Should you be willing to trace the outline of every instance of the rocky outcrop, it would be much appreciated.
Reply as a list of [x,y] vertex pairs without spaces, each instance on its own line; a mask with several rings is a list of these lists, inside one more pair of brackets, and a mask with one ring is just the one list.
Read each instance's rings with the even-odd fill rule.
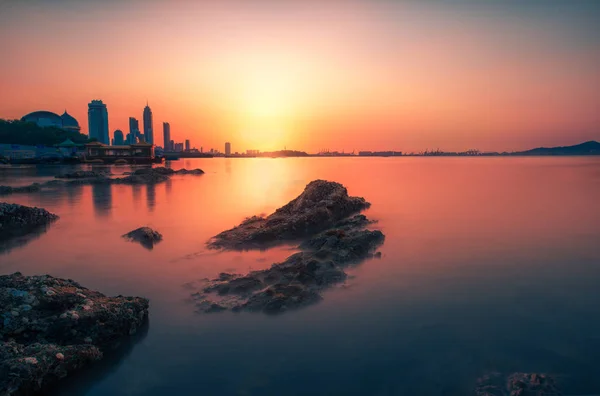
[[[272,242],[313,234],[298,245],[301,251],[292,255],[282,262],[273,264],[269,269],[251,272],[246,275],[222,273],[215,279],[206,280],[206,285],[192,296],[200,312],[217,312],[226,310],[262,312],[272,314],[303,307],[320,301],[323,290],[346,280],[347,276],[344,267],[375,256],[377,247],[383,243],[385,237],[381,231],[364,229],[371,223],[363,214],[347,217],[369,205],[363,198],[348,197],[346,189],[338,183],[317,181],[309,184],[302,195],[267,218],[251,218],[234,229],[218,235],[211,243],[211,247],[239,248],[248,246],[248,241]],[[278,237],[277,231],[282,231],[283,237]],[[267,235],[273,236],[267,239],[262,238]],[[248,225],[258,223],[256,227]]]
[[162,235],[158,232],[148,227],[141,227],[126,234],[122,235],[122,237],[133,242],[137,242],[148,249],[152,249],[156,243],[162,241]]
[[0,203],[0,243],[13,238],[23,236],[29,233],[34,232],[46,226],[52,222],[58,219],[58,216],[49,212],[44,209],[35,207],[29,207],[16,204]]
[[100,293],[86,288],[73,281],[46,276],[26,276],[16,273],[11,275],[0,276],[0,305],[1,309],[0,330],[0,395],[23,395],[43,390],[49,385],[77,369],[86,366],[102,357],[102,350],[113,345],[121,339],[133,334],[146,322],[148,310],[148,299],[136,297],[107,297]]
[[239,250],[269,247],[275,244],[285,241],[296,240],[314,234],[332,227],[339,221],[369,207],[370,204],[360,197],[350,197],[345,187],[338,183],[321,180],[316,180],[308,184],[302,194],[267,217],[250,217],[234,228],[223,232],[214,237],[209,243],[209,247]]
[[10,186],[0,186],[0,196],[2,195],[6,195],[20,193],[29,193],[36,192],[41,190],[42,185],[38,183],[32,183],[34,184],[23,186],[18,186],[14,187]]
[[555,381],[552,377],[545,374],[531,373],[515,373],[505,376],[498,373],[494,373],[485,376],[479,379],[475,392],[476,396],[559,396],[563,394],[558,388]]
[[53,188],[65,186],[95,185],[98,184],[125,184],[129,185],[144,184],[155,184],[167,181],[172,175],[201,175],[205,173],[200,169],[193,169],[189,170],[184,168],[179,170],[174,170],[162,167],[155,168],[142,168],[130,173],[126,173],[124,177],[118,178],[111,178],[109,173],[105,173],[92,171],[77,171],[56,176],[56,180],[51,180],[44,183],[34,183],[30,185],[17,187],[7,186],[0,186],[0,195],[7,195],[17,193],[28,193],[40,191],[44,188]]

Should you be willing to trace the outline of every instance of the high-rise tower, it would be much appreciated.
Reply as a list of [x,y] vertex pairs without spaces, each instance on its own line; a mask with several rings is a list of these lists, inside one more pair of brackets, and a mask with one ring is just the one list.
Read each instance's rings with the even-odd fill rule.
[[106,144],[110,144],[108,122],[107,106],[100,100],[92,100],[88,105],[88,121],[89,135],[90,139],[95,138],[100,142]]
[[173,149],[171,145],[170,124],[167,122],[163,122],[163,128],[164,146],[164,150],[167,151],[172,151]]
[[149,143],[153,144],[154,143],[153,134],[153,125],[152,112],[150,108],[147,103],[146,107],[144,108],[143,115],[143,119],[144,137],[146,142]]

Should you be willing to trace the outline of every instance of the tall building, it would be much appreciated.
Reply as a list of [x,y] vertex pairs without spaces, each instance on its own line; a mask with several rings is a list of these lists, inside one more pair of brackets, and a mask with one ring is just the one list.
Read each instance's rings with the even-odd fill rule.
[[190,151],[190,141],[191,140],[187,139],[185,141],[185,151],[189,151],[188,152]]
[[129,129],[130,139],[129,137],[130,142],[128,143],[136,143],[141,136],[140,135],[139,123],[137,119],[133,117],[129,117]]
[[90,139],[95,138],[100,142],[106,144],[110,144],[108,125],[108,114],[106,105],[100,100],[92,100],[88,105],[88,119],[89,135]]
[[229,156],[230,154],[231,156],[231,144],[230,142],[226,142],[225,145],[225,155]]
[[172,151],[171,142],[170,128],[170,124],[167,122],[163,122],[163,130],[164,146],[164,150],[167,151]]
[[124,143],[124,135],[122,131],[117,129],[117,130],[114,131],[113,140],[113,145],[123,145]]
[[148,105],[149,104],[147,104],[143,112],[143,117],[144,137],[146,142],[149,143],[153,144],[154,143],[153,134],[153,125],[152,112]]

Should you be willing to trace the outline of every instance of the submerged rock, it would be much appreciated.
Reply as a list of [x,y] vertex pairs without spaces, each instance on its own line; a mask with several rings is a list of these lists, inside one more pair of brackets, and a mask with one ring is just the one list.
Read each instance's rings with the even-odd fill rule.
[[498,373],[494,373],[485,376],[479,379],[475,391],[476,396],[559,396],[563,394],[558,388],[555,381],[552,377],[545,374],[531,373],[515,373],[505,376]]
[[55,178],[60,179],[74,179],[93,178],[97,178],[106,177],[108,174],[108,172],[104,173],[105,172],[99,172],[91,171],[80,170],[70,173],[66,173],[61,175],[55,176]]
[[141,227],[126,234],[122,235],[122,237],[131,241],[137,242],[141,244],[148,249],[152,249],[156,243],[162,241],[162,235],[158,232],[148,227]]
[[33,183],[33,184],[25,186],[19,186],[15,187],[9,186],[0,186],[0,195],[7,195],[15,193],[30,193],[40,191],[42,186],[38,183]]
[[44,209],[35,207],[29,207],[16,204],[0,203],[0,242],[6,241],[15,237],[19,237],[38,230],[58,219],[58,216],[49,212]]
[[157,172],[148,172],[146,173],[134,173],[130,175],[120,178],[112,179],[112,182],[116,184],[154,184],[163,182],[169,179],[169,176],[163,173]]
[[267,217],[259,217],[255,216],[247,219],[235,228],[222,232],[213,238],[209,243],[209,247],[239,250],[266,247],[288,240],[294,240],[305,237],[332,227],[339,221],[368,208],[370,204],[361,197],[350,197],[345,187],[338,183],[321,180],[317,180],[309,183],[299,196]]
[[[321,291],[347,279],[344,267],[374,256],[376,250],[383,242],[385,237],[381,231],[364,229],[371,223],[364,215],[349,216],[368,205],[364,199],[348,197],[344,187],[336,183],[318,181],[310,183],[302,195],[267,218],[250,218],[234,229],[218,235],[211,243],[213,247],[245,247],[248,240],[262,240],[256,236],[277,235],[277,230],[288,236],[314,235],[298,245],[301,251],[292,255],[282,262],[273,264],[269,269],[251,272],[246,275],[222,273],[199,292],[192,295],[197,304],[198,310],[205,312],[218,312],[228,309],[235,311],[261,311],[270,314],[279,313],[313,304],[321,300]],[[299,224],[311,224],[296,233],[292,227]]]
[[56,180],[51,180],[44,183],[34,183],[30,185],[17,187],[7,186],[0,186],[0,195],[7,195],[15,193],[30,193],[39,191],[46,187],[76,186],[85,185],[110,184],[155,184],[167,181],[171,176],[176,174],[187,175],[201,175],[205,173],[200,169],[196,169],[188,170],[184,168],[179,170],[174,170],[162,167],[155,168],[146,168],[138,169],[133,172],[125,173],[126,177],[116,178],[111,178],[109,173],[105,173],[92,171],[77,171],[56,176]]
[[110,347],[123,338],[135,333],[146,321],[148,310],[148,299],[136,297],[107,297],[100,293],[86,288],[73,281],[56,278],[47,275],[37,276],[26,276],[17,273],[0,277],[0,305],[1,309],[0,332],[0,395],[22,395],[44,390],[47,386],[73,371],[101,358],[103,349]]

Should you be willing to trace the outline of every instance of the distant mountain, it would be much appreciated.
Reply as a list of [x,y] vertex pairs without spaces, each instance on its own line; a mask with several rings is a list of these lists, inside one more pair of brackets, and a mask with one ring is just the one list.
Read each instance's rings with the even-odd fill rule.
[[600,155],[600,142],[594,141],[590,141],[576,145],[560,147],[544,148],[546,147],[537,148],[526,151],[518,152],[513,153],[516,155]]

